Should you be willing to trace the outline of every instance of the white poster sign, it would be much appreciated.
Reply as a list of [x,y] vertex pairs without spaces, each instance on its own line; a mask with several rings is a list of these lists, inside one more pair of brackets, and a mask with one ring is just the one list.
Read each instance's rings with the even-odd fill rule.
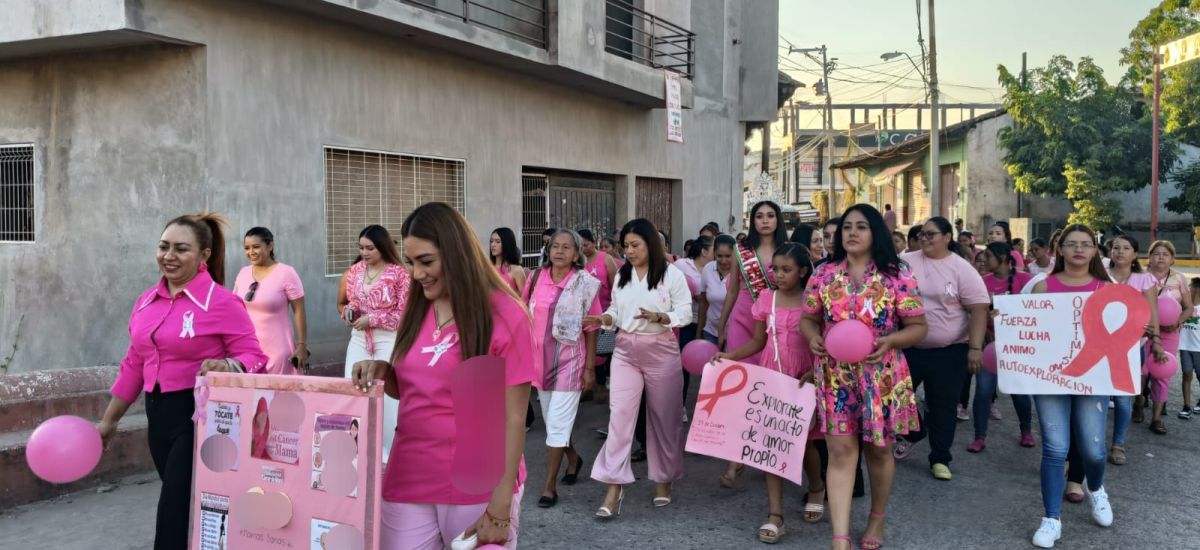
[[1140,393],[1141,353],[1140,340],[1149,317],[1149,304],[1140,293],[1126,285],[1108,285],[1095,292],[996,296],[995,343],[1000,391],[1011,394],[1043,395],[1058,394],[1089,395],[1136,395]]
[[682,117],[682,103],[681,82],[679,73],[669,70],[664,70],[665,77],[666,119],[667,141],[683,143]]

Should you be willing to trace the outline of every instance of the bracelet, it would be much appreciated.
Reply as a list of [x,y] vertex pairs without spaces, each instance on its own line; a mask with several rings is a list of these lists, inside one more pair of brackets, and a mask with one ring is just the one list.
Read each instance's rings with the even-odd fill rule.
[[491,514],[489,510],[485,506],[485,516],[492,522],[495,527],[503,529],[508,529],[511,521],[511,517],[505,518],[497,518]]

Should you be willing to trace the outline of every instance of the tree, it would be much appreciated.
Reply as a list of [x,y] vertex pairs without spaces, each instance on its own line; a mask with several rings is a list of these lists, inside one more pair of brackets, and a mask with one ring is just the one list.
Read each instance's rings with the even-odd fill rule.
[[[1158,46],[1200,31],[1200,0],[1164,0],[1136,25],[1129,35],[1130,45],[1122,49],[1121,64],[1128,67],[1125,77],[1127,84],[1140,87],[1147,98],[1152,97],[1153,53]],[[1169,68],[1162,71],[1161,105],[1163,128],[1166,133],[1184,142],[1200,145],[1200,65],[1194,62]]]
[[1200,162],[1194,162],[1185,168],[1175,173],[1176,183],[1180,193],[1166,202],[1165,207],[1173,212],[1190,214],[1195,219],[1200,219]]
[[[1000,143],[1006,150],[1004,162],[1019,191],[1046,196],[1062,196],[1072,201],[1076,210],[1069,218],[1070,223],[1082,223],[1099,230],[1119,221],[1120,203],[1113,197],[1115,193],[1138,190],[1150,182],[1151,133],[1149,116],[1139,98],[1127,88],[1110,85],[1092,58],[1084,57],[1076,65],[1062,55],[1053,57],[1045,67],[1032,69],[1025,82],[1001,64],[999,81],[1005,88],[1005,106],[1016,125],[1000,131]],[[1168,142],[1160,153],[1160,166],[1167,167],[1174,163],[1176,149]]]

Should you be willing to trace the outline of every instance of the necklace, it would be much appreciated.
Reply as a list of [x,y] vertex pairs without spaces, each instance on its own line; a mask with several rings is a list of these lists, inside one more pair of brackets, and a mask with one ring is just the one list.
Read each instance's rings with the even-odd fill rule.
[[438,315],[436,307],[434,311],[435,319],[435,328],[433,334],[433,338],[435,341],[440,339],[442,330],[454,321],[454,317],[452,313],[450,317],[443,321],[438,320]]
[[378,278],[386,269],[386,267],[378,270],[374,275],[371,275],[369,265],[364,271],[366,285],[372,285]]

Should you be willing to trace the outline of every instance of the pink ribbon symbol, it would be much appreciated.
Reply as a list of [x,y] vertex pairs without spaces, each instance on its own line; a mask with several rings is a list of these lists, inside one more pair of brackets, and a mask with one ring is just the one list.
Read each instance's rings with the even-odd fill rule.
[[192,421],[203,425],[206,421],[206,411],[210,390],[207,382],[204,377],[197,377],[194,392],[195,410],[192,416]]
[[[1108,358],[1110,381],[1114,388],[1129,393],[1135,392],[1128,357],[1129,350],[1139,341],[1150,318],[1150,311],[1146,301],[1138,292],[1128,285],[1106,285],[1093,293],[1084,304],[1081,313],[1081,320],[1084,342],[1079,354],[1061,371],[1064,376],[1080,377],[1096,366],[1101,359]],[[1119,303],[1125,306],[1127,314],[1124,324],[1115,331],[1109,331],[1105,325],[1103,315],[1106,306],[1112,303]]]
[[[743,365],[739,364],[733,364],[722,371],[717,378],[716,389],[713,393],[699,394],[697,398],[697,403],[705,402],[701,409],[705,411],[709,417],[715,408],[716,404],[721,398],[738,393],[746,386],[748,379],[748,373]],[[726,390],[725,383],[726,377],[733,371],[738,371],[741,375],[741,379],[735,386]]]

